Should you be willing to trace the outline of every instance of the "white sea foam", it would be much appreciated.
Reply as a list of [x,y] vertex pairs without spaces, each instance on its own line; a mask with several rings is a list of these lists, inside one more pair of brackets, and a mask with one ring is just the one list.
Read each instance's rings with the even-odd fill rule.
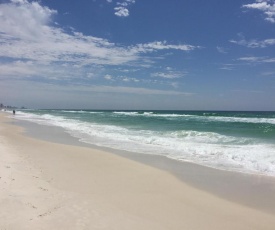
[[76,110],[62,110],[63,113],[77,113],[86,114],[84,113],[89,114],[93,114],[102,113],[104,112],[96,111],[90,111]]
[[208,120],[218,121],[225,122],[234,122],[251,123],[260,123],[275,124],[275,118],[249,118],[233,117],[207,117]]
[[[191,118],[195,120],[216,121],[223,122],[228,122],[235,123],[233,122],[242,123],[260,123],[275,124],[275,118],[260,118],[234,117],[226,117],[216,116],[215,117],[216,113],[203,113],[203,116],[198,115],[184,114],[165,114],[149,112],[137,113],[139,112],[114,112],[112,113],[121,115],[130,116],[140,116],[151,117],[170,118],[174,118],[187,117]],[[207,115],[212,115],[210,116]]]
[[123,115],[132,116],[141,115],[137,112],[122,112],[118,111],[120,112],[113,112],[113,114]]
[[[18,112],[14,118],[31,121],[44,125],[52,125],[64,128],[69,133],[83,142],[112,148],[137,152],[147,154],[153,154],[162,155],[177,160],[184,161],[188,161],[208,166],[222,169],[270,175],[275,176],[275,145],[259,142],[251,138],[227,136],[212,132],[200,132],[191,130],[169,131],[133,130],[113,125],[106,125],[82,121],[59,116],[55,116],[50,114],[38,115],[30,113],[26,113]],[[135,116],[140,114],[137,112],[116,112],[117,114]],[[145,116],[150,116],[153,114],[149,113]]]
[[67,113],[87,113],[87,111],[77,110],[62,110],[62,112]]

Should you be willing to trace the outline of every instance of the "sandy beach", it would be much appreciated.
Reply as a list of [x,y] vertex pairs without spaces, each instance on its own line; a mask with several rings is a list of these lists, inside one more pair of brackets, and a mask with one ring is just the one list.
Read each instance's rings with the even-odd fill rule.
[[[0,229],[6,230],[29,229],[115,229],[119,230],[126,229],[158,230],[165,229],[226,229],[230,230],[247,229],[263,230],[274,229],[275,222],[273,210],[266,211],[261,208],[257,208],[257,203],[250,207],[241,202],[231,201],[215,194],[184,182],[175,175],[167,171],[105,151],[86,147],[69,145],[31,138],[25,134],[23,128],[14,125],[5,113],[0,113],[0,153],[1,157],[0,164]],[[258,194],[260,201],[264,195]],[[218,169],[214,172],[218,174]]]

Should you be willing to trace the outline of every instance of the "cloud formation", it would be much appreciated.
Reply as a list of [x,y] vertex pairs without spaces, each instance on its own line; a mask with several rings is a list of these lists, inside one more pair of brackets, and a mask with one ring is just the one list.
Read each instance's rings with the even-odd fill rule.
[[266,48],[266,47],[275,45],[275,39],[266,39],[261,41],[257,40],[252,40],[248,41],[243,38],[239,40],[230,40],[230,42],[235,44],[244,46],[250,48]]
[[[134,65],[150,65],[147,58],[144,55],[161,50],[173,50],[188,51],[198,48],[191,45],[177,45],[169,44],[165,41],[157,41],[149,43],[129,46],[118,45],[106,39],[92,36],[88,36],[72,30],[67,32],[53,23],[52,18],[59,12],[42,5],[38,2],[23,0],[11,0],[10,2],[0,4],[0,58],[4,58],[10,61],[0,64],[1,73],[7,75],[13,75],[24,76],[43,75],[47,76],[53,73],[68,76],[73,75],[72,73],[78,74],[84,76],[85,68],[96,68],[101,66]],[[127,0],[119,3],[120,7],[126,7],[136,2],[133,0]],[[17,68],[12,69],[13,65]]]
[[265,15],[265,20],[266,20],[272,23],[275,23],[275,0],[256,0],[256,2],[255,3],[243,5],[244,8],[253,9],[262,11]]
[[183,73],[176,71],[167,71],[165,72],[159,72],[153,73],[152,72],[151,77],[155,77],[167,79],[175,79],[183,77],[186,74],[184,73]]
[[116,11],[115,14],[117,16],[121,17],[125,17],[129,16],[129,10],[127,8],[123,7],[115,7],[114,10]]
[[119,17],[128,17],[129,15],[129,9],[128,11],[129,6],[135,3],[135,0],[126,0],[118,2],[117,3],[117,7],[114,8],[115,12],[115,15]]
[[237,60],[248,62],[259,63],[275,63],[275,58],[265,57],[261,57],[250,56],[246,57],[242,57]]
[[154,42],[153,42],[145,44],[139,44],[132,47],[132,50],[134,50],[137,52],[145,53],[148,52],[152,52],[158,50],[164,50],[171,49],[185,51],[190,51],[201,47],[197,46],[195,46],[183,44],[179,45],[171,45],[167,44],[167,41],[156,41]]
[[235,66],[232,64],[223,64],[222,67],[220,67],[221,70],[225,70],[230,71],[234,70]]

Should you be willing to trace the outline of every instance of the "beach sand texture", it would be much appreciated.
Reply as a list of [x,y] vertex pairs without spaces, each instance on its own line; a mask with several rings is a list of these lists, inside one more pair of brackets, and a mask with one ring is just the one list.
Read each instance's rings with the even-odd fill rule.
[[222,229],[227,230],[249,229],[262,230],[274,229],[275,223],[275,218],[272,214],[222,199],[204,191],[192,187],[184,183],[169,172],[164,171],[106,152],[90,148],[52,143],[27,137],[24,133],[22,128],[11,124],[5,114],[0,114],[0,229],[7,230],[30,229],[115,229],[119,230],[128,229],[157,230],[168,229]]

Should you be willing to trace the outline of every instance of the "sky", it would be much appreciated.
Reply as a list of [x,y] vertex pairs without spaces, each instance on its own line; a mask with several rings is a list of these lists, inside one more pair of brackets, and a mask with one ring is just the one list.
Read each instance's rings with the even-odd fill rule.
[[90,109],[205,110],[275,110],[275,0],[128,0],[42,0],[38,1],[24,0],[0,0],[0,103],[31,108]]

